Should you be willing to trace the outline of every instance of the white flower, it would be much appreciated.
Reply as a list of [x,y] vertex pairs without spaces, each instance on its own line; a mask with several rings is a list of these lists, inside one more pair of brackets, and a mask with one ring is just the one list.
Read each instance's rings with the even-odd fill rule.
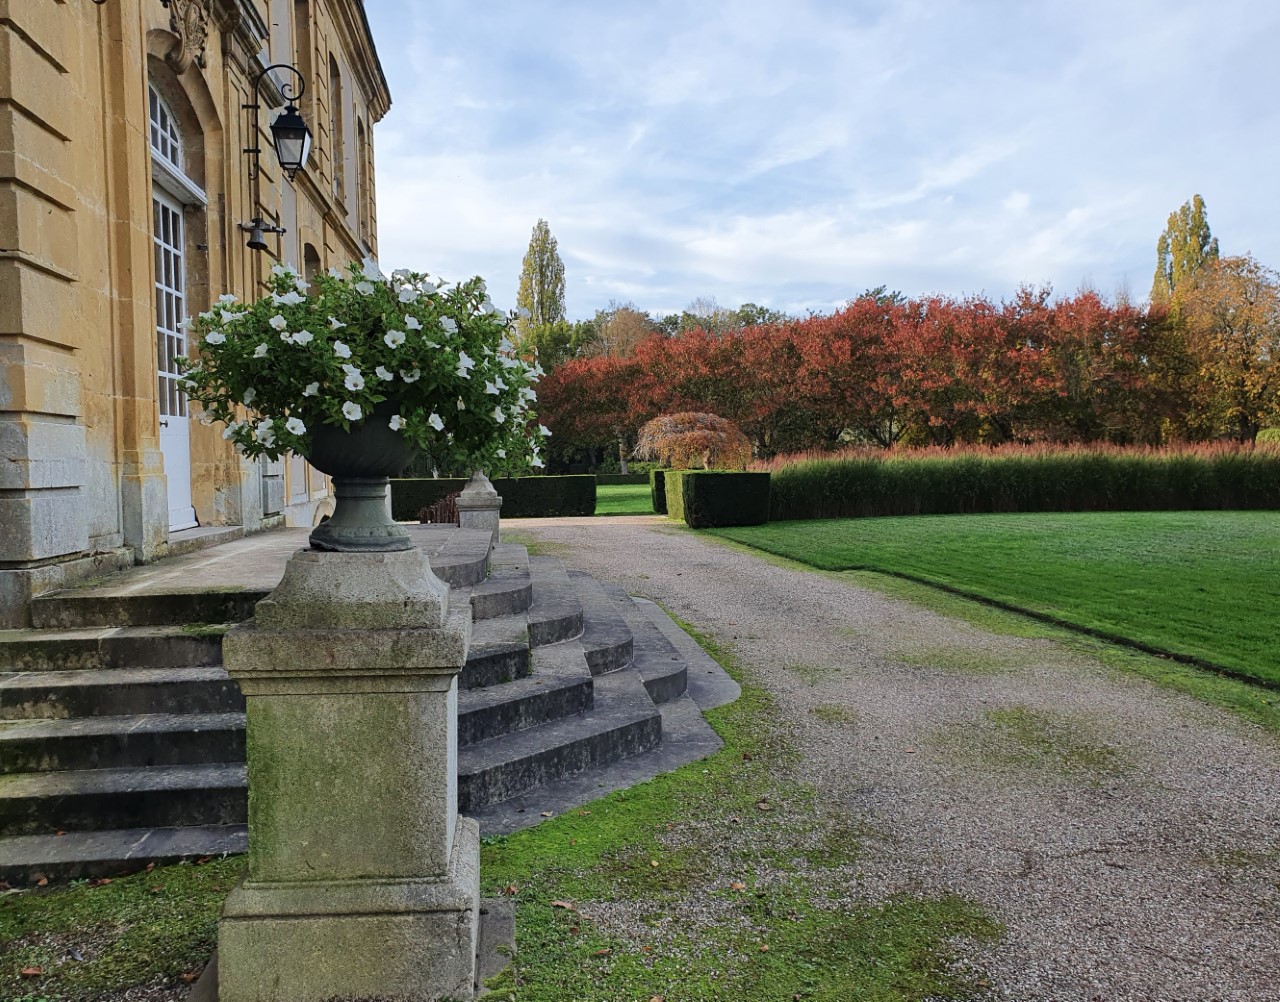
[[486,313],[493,314],[497,314],[501,312],[487,296],[481,305],[481,310]]
[[475,362],[469,357],[465,351],[460,351],[458,365],[459,369],[473,369],[475,366]]
[[421,375],[421,371],[416,368],[410,372],[405,370],[399,370],[399,374],[403,381],[407,383],[412,383],[417,381]]
[[498,395],[499,391],[493,382],[487,381],[485,385],[485,394]]
[[505,448],[500,448],[496,451],[499,458],[505,459],[507,455]]
[[343,404],[342,411],[345,418],[350,421],[355,421],[360,420],[363,414],[362,409],[358,403],[348,401]]
[[457,324],[451,317],[442,317],[440,323],[441,329],[450,334],[456,333],[458,329]]
[[540,457],[535,453],[531,460],[531,466],[535,468],[543,468],[544,464]]
[[218,345],[223,344],[226,340],[225,334],[220,331],[215,330],[208,333],[203,340],[208,344]]
[[285,425],[287,431],[294,435],[300,436],[306,433],[306,427],[303,421],[296,417],[291,417],[286,420]]
[[465,403],[461,397],[457,397],[457,410],[462,411],[466,409]]
[[527,402],[531,402],[536,401],[536,393],[531,387],[523,387],[520,392],[521,399]]
[[345,323],[338,320],[334,317],[331,316],[328,318],[331,325],[331,330],[336,330],[345,327]]
[[345,278],[345,276],[342,270],[335,266],[328,269],[329,276],[335,279],[341,280]]
[[388,330],[383,339],[389,348],[395,349],[404,344],[407,335],[403,332],[398,330]]
[[303,392],[303,396],[316,396],[319,392],[319,382],[312,382],[306,386]]
[[270,326],[277,330],[284,330],[287,326],[287,322],[283,316],[279,314],[275,314],[268,322]]
[[241,314],[224,309],[220,310],[221,322],[225,324],[230,323],[240,318]]
[[394,431],[399,431],[403,427],[405,423],[400,414],[396,414],[391,417],[388,423],[390,429]]
[[444,422],[434,410],[427,420],[427,423],[438,432],[444,430]]
[[351,358],[351,350],[347,345],[339,340],[334,342],[333,348],[335,355],[341,358]]
[[275,305],[296,305],[305,301],[305,297],[295,290],[291,290],[283,294],[272,294],[272,300]]
[[218,304],[227,305],[238,302],[237,295],[229,293],[223,293],[218,298]]
[[358,367],[349,363],[344,363],[342,366],[343,371],[349,375],[354,374],[359,374],[360,372]]
[[221,435],[224,440],[230,440],[239,430],[243,426],[241,422],[237,421],[229,422]]
[[249,387],[251,388],[246,389],[242,398],[242,403],[246,406],[250,406],[256,397],[257,393],[255,388]]
[[505,421],[506,416],[499,405],[493,409],[492,415],[497,422],[501,423]]
[[507,384],[499,377],[494,378],[494,385],[499,389],[508,389]]
[[369,256],[365,256],[361,263],[361,268],[363,275],[367,278],[378,280],[385,280],[386,276],[381,271],[376,260]]
[[516,310],[517,316],[521,319],[531,319],[531,312],[525,307],[521,306]]
[[275,433],[272,426],[272,420],[267,418],[258,423],[254,431],[255,436],[259,442],[266,446],[274,445]]
[[383,366],[380,365],[375,368],[375,373],[382,381],[391,381],[395,376]]
[[401,303],[408,303],[416,301],[419,295],[418,291],[411,286],[405,285],[399,291],[398,298]]
[[521,362],[517,359],[506,356],[501,356],[499,360],[501,365],[506,369],[517,368],[521,366]]
[[314,336],[310,331],[304,329],[294,333],[292,339],[293,343],[300,345],[304,345],[309,343],[313,340]]
[[407,329],[414,330],[422,330],[422,324],[417,318],[410,315],[405,315],[404,322]]
[[348,373],[344,381],[344,385],[348,390],[355,391],[362,390],[365,386],[365,381],[363,376],[358,371]]
[[285,264],[274,264],[270,270],[271,276],[278,277],[284,275],[296,276],[297,272],[291,265]]
[[268,346],[265,342],[257,346],[253,357],[260,358],[267,356],[268,352]]
[[551,430],[544,425],[540,424],[539,426],[539,430],[542,436],[546,437],[550,437],[552,434]]
[[456,371],[456,375],[461,378],[470,380],[470,372],[460,364],[459,365]]
[[285,332],[281,332],[280,337],[281,341],[288,343],[293,343],[293,334],[287,331],[283,331]]
[[295,278],[295,288],[300,292],[304,293],[310,287],[310,283],[300,276]]
[[357,292],[367,296],[373,294],[374,290],[374,285],[367,281],[356,283],[355,288]]
[[184,316],[180,322],[179,327],[184,333],[188,332],[193,322],[189,316]]

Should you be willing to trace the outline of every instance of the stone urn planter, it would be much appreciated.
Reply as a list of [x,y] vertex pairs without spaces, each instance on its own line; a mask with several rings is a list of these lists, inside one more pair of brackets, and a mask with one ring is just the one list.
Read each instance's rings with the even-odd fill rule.
[[344,552],[386,552],[412,549],[413,544],[406,530],[391,519],[386,502],[389,478],[400,473],[416,456],[418,449],[400,433],[391,429],[387,423],[398,407],[393,401],[385,401],[376,406],[364,421],[347,431],[332,425],[320,425],[313,429],[307,459],[315,468],[333,478],[335,508],[332,516],[312,531],[308,540],[313,549]]

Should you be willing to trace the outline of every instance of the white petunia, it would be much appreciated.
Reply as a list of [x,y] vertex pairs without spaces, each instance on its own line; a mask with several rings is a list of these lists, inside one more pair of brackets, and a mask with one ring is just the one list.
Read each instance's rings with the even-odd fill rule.
[[461,369],[473,369],[476,363],[469,357],[465,351],[460,351],[458,366]]
[[257,346],[253,357],[260,358],[267,356],[268,352],[268,346],[265,342]]
[[295,290],[291,290],[283,294],[272,294],[272,300],[275,305],[297,305],[305,301],[305,297]]
[[507,455],[505,448],[499,448],[497,451],[497,456],[500,458],[505,459]]
[[355,391],[362,390],[365,386],[364,376],[357,371],[348,373],[344,381],[344,385],[348,390]]
[[223,344],[226,340],[225,334],[219,331],[211,331],[204,338],[205,343],[209,344],[218,345]]
[[333,278],[340,280],[345,278],[344,271],[335,266],[328,269],[328,275]]
[[284,330],[287,326],[287,322],[283,316],[279,314],[277,314],[270,318],[268,322],[271,327],[277,330]]
[[470,379],[470,372],[460,364],[456,370],[456,374],[459,378]]
[[281,341],[288,343],[293,343],[293,334],[287,331],[283,331],[285,332],[281,332],[280,337]]
[[356,291],[367,296],[373,294],[375,288],[373,284],[366,281],[356,283],[355,287]]
[[287,431],[295,435],[300,436],[306,433],[306,427],[303,421],[296,417],[291,417],[286,420],[285,425]]
[[395,349],[404,344],[407,335],[402,331],[392,329],[386,332],[383,339],[389,348]]
[[275,438],[272,419],[267,418],[258,423],[255,429],[254,433],[257,440],[264,445],[269,447],[274,444]]
[[493,409],[492,416],[497,422],[502,423],[505,421],[506,417],[501,407],[498,406]]
[[550,437],[552,434],[551,430],[544,425],[540,424],[539,426],[539,430],[542,436],[546,437]]
[[319,392],[319,382],[312,382],[306,386],[303,392],[303,396],[316,396]]
[[246,406],[250,406],[255,398],[256,400],[257,392],[255,388],[249,387],[251,388],[246,389],[242,398],[242,403]]
[[343,404],[342,411],[345,418],[350,421],[356,421],[361,419],[363,415],[362,409],[360,405],[352,401],[348,401]]
[[225,324],[230,323],[240,318],[241,314],[224,309],[220,310],[221,322]]
[[294,344],[305,345],[309,343],[313,340],[314,336],[310,331],[304,329],[294,333],[292,339]]
[[444,422],[434,410],[427,420],[427,423],[438,432],[444,430]]
[[394,431],[399,431],[404,425],[405,423],[400,414],[396,414],[391,417],[388,423],[390,429]]
[[461,397],[457,397],[457,410],[462,411],[466,409],[465,403]]
[[278,263],[273,265],[270,271],[272,276],[277,277],[285,275],[296,276],[297,272],[291,265]]
[[410,315],[405,315],[404,322],[407,329],[414,330],[422,330],[422,324],[417,318]]
[[217,302],[223,305],[227,305],[238,302],[236,294],[226,293],[219,295]]
[[399,374],[402,380],[406,383],[412,383],[417,381],[421,375],[421,371],[415,368],[413,371],[399,370]]
[[457,323],[450,317],[442,317],[440,323],[440,327],[447,333],[452,334],[457,332],[458,328]]
[[401,303],[410,303],[416,301],[419,295],[419,291],[411,286],[404,286],[399,291],[398,298]]
[[376,375],[383,381],[390,381],[394,378],[393,374],[383,366],[380,365],[375,368]]
[[295,288],[300,292],[305,293],[310,287],[310,283],[306,281],[303,277],[299,276],[295,278]]
[[237,421],[229,422],[221,435],[224,440],[230,440],[239,430],[243,426],[241,422]]
[[364,276],[371,279],[380,280],[385,280],[386,276],[381,271],[376,260],[370,256],[365,256],[361,263],[361,269]]
[[347,345],[339,340],[334,342],[333,348],[335,355],[341,358],[351,358],[351,350]]
[[345,323],[338,320],[334,317],[331,316],[328,318],[331,325],[331,330],[336,330],[345,327]]
[[485,393],[491,395],[498,395],[499,391],[496,385],[491,381],[486,381],[485,388]]
[[520,367],[521,365],[520,360],[507,356],[501,356],[499,360],[501,365],[505,368],[511,369]]
[[499,377],[494,378],[494,385],[499,389],[508,389],[507,384]]
[[535,453],[531,460],[530,465],[535,468],[543,468],[545,465],[540,457]]
[[532,402],[537,400],[536,393],[531,387],[523,387],[520,392],[521,399],[527,402]]

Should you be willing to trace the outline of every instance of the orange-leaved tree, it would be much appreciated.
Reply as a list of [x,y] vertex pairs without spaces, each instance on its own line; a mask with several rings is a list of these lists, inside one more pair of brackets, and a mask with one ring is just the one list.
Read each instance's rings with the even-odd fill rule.
[[638,458],[655,460],[669,468],[744,469],[751,456],[750,441],[733,422],[710,413],[700,412],[681,412],[656,417],[643,425],[639,432],[635,454]]

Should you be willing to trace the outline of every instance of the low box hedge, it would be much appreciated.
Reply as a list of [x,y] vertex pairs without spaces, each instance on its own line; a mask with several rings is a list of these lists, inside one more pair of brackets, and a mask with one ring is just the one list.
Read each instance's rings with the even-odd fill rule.
[[[506,518],[594,515],[596,506],[596,478],[591,475],[569,475],[494,479],[491,484],[503,499],[501,517]],[[406,478],[391,480],[392,517],[400,521],[417,521],[420,510],[434,503],[446,494],[463,489],[468,480],[460,478]]]
[[666,470],[656,469],[649,472],[649,481],[651,493],[651,500],[653,511],[658,514],[668,514],[664,477]]
[[757,525],[767,522],[769,517],[770,473],[723,471],[667,471],[664,481],[666,506],[669,517],[682,520],[693,528]]
[[627,474],[596,474],[597,483],[601,485],[636,485],[650,483],[650,476],[645,473],[629,473]]

